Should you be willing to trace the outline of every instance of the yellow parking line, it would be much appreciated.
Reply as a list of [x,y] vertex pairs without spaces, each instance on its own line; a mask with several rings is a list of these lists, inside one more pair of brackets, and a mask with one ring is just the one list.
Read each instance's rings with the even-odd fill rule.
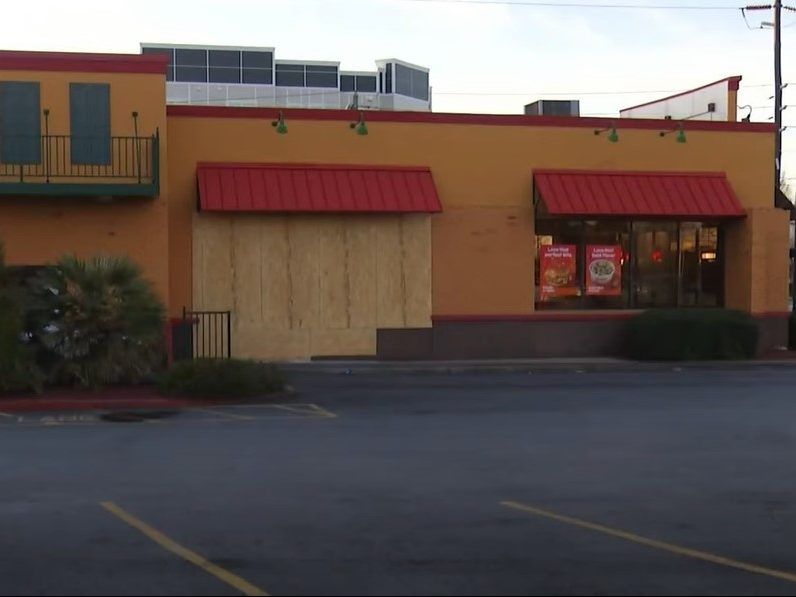
[[257,419],[254,417],[239,415],[211,409],[197,408],[193,408],[192,411],[216,415],[222,418],[227,418],[236,420],[247,421],[252,421]]
[[796,583],[796,574],[747,563],[717,555],[664,542],[644,537],[628,532],[560,514],[512,501],[505,501],[500,504],[505,507],[542,517],[572,526],[593,531],[674,554],[704,561],[714,564],[729,567],[786,581],[792,583]]
[[277,409],[306,416],[320,416],[326,418],[337,418],[337,415],[315,404],[298,404],[294,405],[272,404],[271,407]]
[[106,510],[140,532],[147,537],[165,549],[193,564],[244,594],[250,596],[264,596],[268,597],[268,593],[231,572],[214,564],[195,552],[179,544],[164,534],[134,516],[112,502],[101,502],[100,505]]

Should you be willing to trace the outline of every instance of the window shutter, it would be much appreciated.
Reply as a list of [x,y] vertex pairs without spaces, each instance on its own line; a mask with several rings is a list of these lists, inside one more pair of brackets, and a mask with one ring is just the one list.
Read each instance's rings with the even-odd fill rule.
[[0,161],[7,164],[41,164],[41,131],[39,82],[1,82],[0,87]]
[[110,85],[104,84],[71,83],[70,88],[70,124],[71,146],[71,160],[72,164],[91,165],[110,165],[111,142],[110,133]]

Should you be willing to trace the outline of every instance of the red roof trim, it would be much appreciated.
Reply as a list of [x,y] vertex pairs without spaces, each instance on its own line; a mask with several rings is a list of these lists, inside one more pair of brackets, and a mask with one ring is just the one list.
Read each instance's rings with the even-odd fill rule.
[[724,82],[728,82],[728,89],[732,91],[738,91],[740,86],[740,81],[742,80],[742,76],[732,76],[688,90],[669,96],[626,108],[620,110],[620,113],[655,104],[679,97],[717,85]]
[[563,175],[592,175],[599,176],[603,175],[636,177],[641,176],[672,177],[689,177],[712,178],[720,178],[725,179],[727,175],[723,172],[683,171],[621,171],[599,170],[556,169],[534,169],[533,174],[546,175],[544,174]]
[[123,73],[166,74],[168,57],[160,55],[116,54],[99,54],[55,52],[0,51],[0,70],[80,72]]
[[244,162],[240,163],[226,162],[197,162],[197,168],[225,168],[246,169],[311,170],[337,170],[374,171],[432,172],[430,167],[422,166],[378,165],[323,164],[307,163],[254,163]]
[[745,212],[725,174],[721,173],[548,170],[538,170],[533,173],[535,189],[551,216],[608,217],[662,217],[680,219],[694,218],[711,219],[745,217]]
[[319,165],[305,164],[199,163],[197,169],[200,211],[251,213],[393,213],[436,213],[443,210],[430,169],[426,167]]
[[[454,124],[496,126],[527,126],[569,128],[604,128],[615,124],[619,129],[664,130],[672,128],[672,121],[663,119],[600,118],[592,117],[560,117],[517,115],[382,111],[367,111],[365,118],[368,123],[386,122],[394,123],[441,124]],[[263,119],[270,120],[277,118],[280,110],[276,108],[254,108],[240,107],[168,105],[166,114],[171,117]],[[766,123],[723,122],[711,121],[685,121],[684,126],[686,131],[706,131],[772,133],[776,130],[774,124]],[[355,122],[358,117],[358,112],[346,110],[314,109],[282,109],[286,120],[329,121]]]

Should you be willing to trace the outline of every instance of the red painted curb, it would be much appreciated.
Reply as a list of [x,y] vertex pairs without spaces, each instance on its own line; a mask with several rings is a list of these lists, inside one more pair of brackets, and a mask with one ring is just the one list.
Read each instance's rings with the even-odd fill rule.
[[151,409],[164,410],[182,409],[194,406],[207,406],[207,402],[165,399],[141,399],[137,400],[111,399],[88,399],[80,400],[36,398],[0,400],[0,412],[6,413],[80,411],[111,410],[128,410]]

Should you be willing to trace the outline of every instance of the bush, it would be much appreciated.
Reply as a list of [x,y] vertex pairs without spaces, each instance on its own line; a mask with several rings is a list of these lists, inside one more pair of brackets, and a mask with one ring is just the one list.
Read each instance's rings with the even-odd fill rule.
[[700,360],[747,359],[756,357],[759,333],[757,322],[747,313],[738,311],[717,309],[691,309],[687,310],[653,310],[645,312],[632,320],[630,324],[630,337],[631,357],[642,360]]
[[134,383],[151,378],[164,362],[164,308],[137,267],[126,258],[98,257],[88,260],[66,256],[32,280],[29,290],[29,328],[39,349],[39,359],[50,382],[94,388],[113,383]]
[[42,387],[42,376],[36,365],[34,350],[23,340],[25,339],[20,290],[12,281],[5,266],[2,246],[0,246],[0,393],[35,391],[40,394]]
[[161,375],[158,384],[160,391],[165,394],[186,397],[227,399],[228,398],[253,398],[284,390],[284,378],[282,373],[275,365],[247,360],[227,360],[199,359],[179,362],[170,370]]

